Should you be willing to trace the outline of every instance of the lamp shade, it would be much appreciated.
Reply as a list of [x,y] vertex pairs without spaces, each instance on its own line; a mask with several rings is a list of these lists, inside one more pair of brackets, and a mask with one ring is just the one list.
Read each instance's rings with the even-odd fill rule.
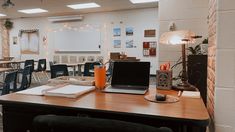
[[173,45],[182,44],[186,44],[195,43],[195,39],[194,36],[196,36],[195,33],[189,30],[179,30],[177,31],[171,31],[163,33],[160,37],[160,44],[168,44]]

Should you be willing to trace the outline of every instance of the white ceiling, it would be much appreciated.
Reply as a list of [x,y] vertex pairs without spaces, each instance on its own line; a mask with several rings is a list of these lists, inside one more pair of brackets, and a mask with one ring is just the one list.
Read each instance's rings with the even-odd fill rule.
[[[4,17],[1,17],[0,19],[11,18],[31,17],[48,16],[68,15],[79,14],[83,14],[93,12],[102,12],[109,11],[124,10],[142,8],[153,7],[157,7],[159,3],[155,3],[137,4],[133,4],[128,0],[12,0],[10,1],[16,5],[12,8],[4,9],[0,6],[0,13],[6,14],[8,16]],[[66,5],[73,4],[86,3],[89,2],[94,2],[100,5],[102,7],[90,9],[75,10],[67,7]],[[36,14],[31,15],[18,12],[17,11],[17,10],[24,9],[30,9],[33,8],[41,8],[50,11],[46,13]],[[5,0],[0,0],[0,5],[2,5],[4,1]]]

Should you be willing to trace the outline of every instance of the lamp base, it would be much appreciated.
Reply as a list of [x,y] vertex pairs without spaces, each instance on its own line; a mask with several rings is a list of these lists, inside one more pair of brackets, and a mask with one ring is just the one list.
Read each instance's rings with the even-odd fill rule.
[[184,91],[196,91],[196,87],[192,85],[187,82],[181,82],[181,83],[174,87],[174,89]]

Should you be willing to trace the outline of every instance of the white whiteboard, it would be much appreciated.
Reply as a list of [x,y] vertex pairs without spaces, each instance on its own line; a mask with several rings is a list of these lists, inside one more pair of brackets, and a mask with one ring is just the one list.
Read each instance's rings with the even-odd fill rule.
[[54,43],[56,53],[57,52],[89,52],[100,51],[101,39],[101,35],[100,30],[94,29],[78,30],[68,29],[65,29],[54,32],[50,32],[53,34],[48,36],[51,38],[48,38],[53,40],[54,41],[49,41]]

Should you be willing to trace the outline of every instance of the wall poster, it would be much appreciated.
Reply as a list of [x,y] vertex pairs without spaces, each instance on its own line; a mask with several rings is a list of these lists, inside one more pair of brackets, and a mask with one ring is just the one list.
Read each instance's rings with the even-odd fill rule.
[[31,30],[20,30],[19,33],[19,39],[21,47],[21,54],[39,54],[39,30],[37,29],[33,29]]

